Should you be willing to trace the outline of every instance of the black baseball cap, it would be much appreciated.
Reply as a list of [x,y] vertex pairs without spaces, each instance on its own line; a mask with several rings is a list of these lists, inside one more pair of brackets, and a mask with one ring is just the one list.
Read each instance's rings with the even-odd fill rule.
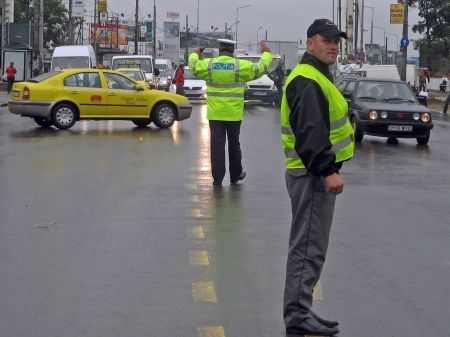
[[309,27],[307,31],[307,37],[309,38],[317,34],[319,34],[325,37],[329,38],[338,36],[347,39],[347,34],[344,32],[339,30],[339,28],[331,21],[327,19],[316,19]]

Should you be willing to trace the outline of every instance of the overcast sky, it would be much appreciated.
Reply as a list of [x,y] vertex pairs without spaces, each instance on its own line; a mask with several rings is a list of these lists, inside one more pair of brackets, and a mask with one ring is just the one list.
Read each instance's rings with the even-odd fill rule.
[[[269,40],[297,41],[306,39],[306,31],[308,27],[315,18],[324,18],[333,19],[333,0],[197,0],[155,0],[157,11],[157,23],[158,31],[162,26],[163,21],[170,21],[166,16],[168,12],[179,12],[181,24],[185,24],[186,14],[189,18],[189,25],[197,26],[197,4],[199,4],[199,31],[211,31],[211,26],[218,27],[218,31],[224,31],[226,21],[230,25],[236,21],[236,8],[250,4],[253,6],[239,9],[238,40],[243,43],[256,43],[257,27],[264,27],[258,30],[260,38],[265,36],[266,29]],[[394,25],[389,23],[389,4],[398,2],[395,0],[364,0],[366,6],[374,7],[374,26],[384,28],[386,33],[397,34],[400,41],[402,33],[402,25]],[[108,0],[108,11],[125,14],[125,18],[134,19],[135,0]],[[153,16],[153,0],[139,0],[139,13],[140,19],[147,19],[149,13]],[[369,30],[364,35],[364,43],[370,42],[370,24],[372,13],[371,8],[365,8],[364,26]],[[383,44],[383,30],[379,28],[374,28],[374,43]],[[395,50],[397,42],[397,36],[387,34],[389,48]],[[416,10],[410,9],[410,27],[419,20]],[[94,0],[85,0],[87,9],[93,4]],[[342,0],[342,12],[345,13],[346,0]],[[345,17],[342,21],[342,29],[345,30]],[[336,8],[339,0],[334,0]],[[410,39],[415,34],[410,33]]]

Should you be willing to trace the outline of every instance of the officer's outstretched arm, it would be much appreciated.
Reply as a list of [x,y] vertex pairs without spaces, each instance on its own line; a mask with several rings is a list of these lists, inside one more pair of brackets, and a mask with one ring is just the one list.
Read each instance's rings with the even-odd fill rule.
[[200,79],[206,80],[208,76],[208,68],[209,58],[200,60],[199,53],[195,52],[194,52],[190,54],[189,59],[189,68],[190,70],[194,75],[195,76]]

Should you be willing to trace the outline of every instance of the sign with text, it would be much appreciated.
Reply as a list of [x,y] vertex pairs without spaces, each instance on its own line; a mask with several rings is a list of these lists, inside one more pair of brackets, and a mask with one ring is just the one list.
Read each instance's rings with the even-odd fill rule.
[[179,12],[167,12],[167,18],[169,18],[174,19],[179,18],[180,14]]
[[84,5],[83,0],[74,0],[72,4],[72,17],[83,17],[84,15]]
[[393,24],[403,24],[404,18],[404,5],[402,4],[390,4],[390,23]]
[[164,22],[164,48],[163,53],[165,59],[169,59],[173,62],[179,62],[180,44],[180,22]]

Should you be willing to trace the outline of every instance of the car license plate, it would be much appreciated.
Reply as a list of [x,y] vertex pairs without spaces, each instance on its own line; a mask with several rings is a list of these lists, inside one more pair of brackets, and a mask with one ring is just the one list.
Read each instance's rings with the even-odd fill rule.
[[20,96],[20,92],[18,91],[13,91],[12,96],[15,97],[19,97]]
[[201,94],[201,91],[193,90],[188,90],[187,89],[186,94]]
[[411,125],[388,125],[388,131],[408,132],[413,130],[413,126]]
[[256,96],[265,96],[268,94],[265,92],[254,92],[253,94]]

